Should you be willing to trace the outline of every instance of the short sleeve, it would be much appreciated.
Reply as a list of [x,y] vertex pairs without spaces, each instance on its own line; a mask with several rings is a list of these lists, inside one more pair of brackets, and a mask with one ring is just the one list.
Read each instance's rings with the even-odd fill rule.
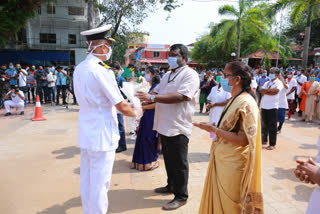
[[178,88],[177,92],[191,99],[193,98],[196,92],[199,88],[200,86],[200,82],[198,76],[195,71],[191,70],[192,71],[188,70],[184,78],[183,77],[180,85]]
[[96,76],[95,76],[97,80],[98,85],[100,88],[103,94],[109,99],[113,106],[123,101],[123,98],[118,88],[118,86],[114,76],[112,72],[108,70],[109,71],[103,70],[105,71],[97,71]]

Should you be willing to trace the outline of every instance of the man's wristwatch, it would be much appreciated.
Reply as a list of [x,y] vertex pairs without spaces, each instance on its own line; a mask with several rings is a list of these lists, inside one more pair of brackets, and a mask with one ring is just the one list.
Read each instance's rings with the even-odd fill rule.
[[155,100],[156,96],[154,95],[152,95],[150,96],[151,102],[155,102]]

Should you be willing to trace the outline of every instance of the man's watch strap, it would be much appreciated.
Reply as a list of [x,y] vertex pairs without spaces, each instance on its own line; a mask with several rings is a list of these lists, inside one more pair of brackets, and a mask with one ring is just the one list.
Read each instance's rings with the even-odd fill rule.
[[152,95],[150,96],[151,102],[155,102],[155,100],[156,96],[154,95]]

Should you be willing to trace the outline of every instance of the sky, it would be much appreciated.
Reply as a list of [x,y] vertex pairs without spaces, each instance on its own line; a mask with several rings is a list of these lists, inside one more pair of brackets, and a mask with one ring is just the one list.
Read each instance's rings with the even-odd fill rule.
[[[181,7],[177,8],[170,13],[170,19],[166,20],[168,13],[160,9],[153,13],[149,14],[149,16],[143,23],[140,27],[141,30],[150,33],[149,40],[149,44],[168,44],[181,43],[187,45],[196,42],[197,38],[206,33],[210,31],[208,27],[211,22],[218,23],[222,19],[231,17],[222,16],[224,17],[218,15],[218,9],[222,6],[227,4],[234,5],[236,9],[238,4],[236,0],[218,0],[214,1],[210,0],[180,0],[183,4]],[[274,0],[269,1],[274,3]]]
[[205,33],[209,31],[208,27],[211,22],[217,23],[224,17],[218,16],[218,9],[223,5],[228,4],[232,4],[236,5],[236,3],[231,1],[224,1],[202,2],[191,0],[180,0],[184,4],[180,7],[171,12],[169,20],[166,20],[168,13],[160,9],[153,13],[149,14],[149,16],[143,23],[140,27],[141,30],[150,33],[149,40],[149,44],[169,44],[180,43],[188,45],[197,41],[195,40]]

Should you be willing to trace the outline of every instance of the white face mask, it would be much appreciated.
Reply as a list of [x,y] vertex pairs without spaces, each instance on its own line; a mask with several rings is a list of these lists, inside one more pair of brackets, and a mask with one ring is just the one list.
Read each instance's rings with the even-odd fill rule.
[[[106,56],[106,60],[109,60],[111,56],[112,52],[112,50],[111,46],[109,46],[106,44],[99,44],[101,45],[94,46],[93,49],[89,52],[87,53],[90,53],[96,56]],[[109,50],[110,51],[106,54],[101,54],[93,53],[93,51],[97,48],[101,46],[106,46]],[[88,52],[90,50],[91,46],[91,41],[88,48]]]

